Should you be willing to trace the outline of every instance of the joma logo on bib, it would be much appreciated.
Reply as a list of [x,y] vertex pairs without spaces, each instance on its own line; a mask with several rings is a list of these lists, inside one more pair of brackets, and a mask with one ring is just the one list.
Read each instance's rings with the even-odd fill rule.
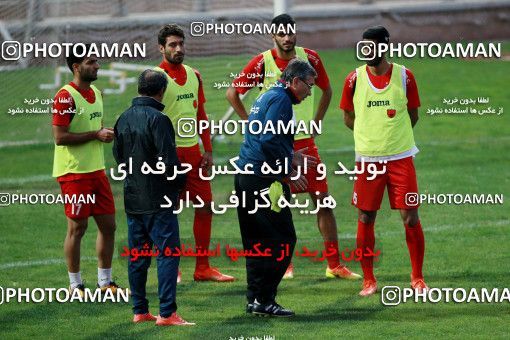
[[381,100],[379,101],[368,101],[367,106],[367,108],[379,106],[388,106],[390,105],[390,101],[388,100]]
[[176,101],[177,101],[185,99],[192,99],[194,98],[194,94],[192,93],[188,93],[186,94],[181,94],[177,95],[177,97]]

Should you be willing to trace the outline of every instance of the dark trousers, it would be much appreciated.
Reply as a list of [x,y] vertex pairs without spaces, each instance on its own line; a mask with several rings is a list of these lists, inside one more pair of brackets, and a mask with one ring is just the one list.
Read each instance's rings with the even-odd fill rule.
[[[127,214],[128,230],[128,241],[130,249],[137,248],[140,252],[147,243],[151,249],[155,244],[160,252],[157,258],[158,286],[158,292],[160,303],[160,316],[167,317],[177,310],[176,297],[176,285],[178,269],[180,258],[171,256],[164,256],[164,250],[167,246],[173,249],[180,246],[179,231],[177,216],[173,213],[171,209],[163,209],[153,214],[143,214],[139,215]],[[148,312],[148,301],[146,298],[146,289],[147,273],[151,263],[151,257],[140,257],[135,261],[128,260],[128,274],[134,314],[143,314]]]
[[[277,213],[268,208],[259,208],[253,215],[247,212],[254,209],[256,198],[262,205],[264,201],[254,193],[270,187],[275,180],[260,177],[253,175],[239,175],[235,175],[235,189],[241,203],[242,191],[246,192],[246,207],[239,206],[237,210],[244,250],[253,250],[255,244],[260,243],[261,252],[267,248],[271,249],[272,257],[262,257],[258,256],[246,257],[247,283],[247,298],[250,303],[256,299],[262,303],[269,303],[275,300],[278,286],[291,260],[296,242],[296,236],[290,209],[286,207]],[[287,184],[283,184],[285,198],[290,199],[290,190]],[[282,259],[278,260],[282,255],[282,249],[287,250]]]

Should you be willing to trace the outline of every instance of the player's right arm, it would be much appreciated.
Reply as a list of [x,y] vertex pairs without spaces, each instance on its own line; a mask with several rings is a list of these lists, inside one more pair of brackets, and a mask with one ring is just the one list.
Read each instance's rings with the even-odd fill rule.
[[103,128],[99,130],[80,133],[75,133],[69,132],[69,126],[61,126],[53,125],[53,134],[55,141],[55,145],[71,145],[82,144],[88,142],[92,140],[99,140],[105,143],[109,143],[113,141],[114,133],[112,129],[108,128]]
[[[172,176],[175,174],[175,170],[182,170],[180,162],[176,152],[175,133],[171,120],[166,115],[160,114],[162,115],[157,115],[149,122],[157,159],[161,158],[165,166],[165,174],[168,176]],[[174,185],[177,190],[183,188],[186,180],[186,174],[182,173],[178,173],[174,181]]]
[[416,108],[414,109],[408,109],[408,113],[410,117],[411,122],[411,126],[414,127],[418,121],[419,118],[418,113],[418,109]]
[[344,86],[343,88],[341,101],[339,107],[343,110],[344,114],[344,123],[349,129],[353,130],[354,126],[355,116],[353,99],[354,95],[356,80],[356,71],[351,71],[353,72],[349,73],[344,82]]
[[226,97],[232,107],[242,120],[248,120],[248,113],[240,97],[240,95],[244,94],[260,83],[263,83],[263,76],[259,77],[254,75],[263,75],[263,55],[259,54],[252,59],[245,67],[239,75],[235,78],[226,92]]
[[[75,106],[74,102],[67,100],[71,97],[68,91],[64,90],[60,90],[55,97],[53,105],[53,125],[52,129],[55,142],[56,145],[71,145],[82,144],[96,139],[106,143],[108,143],[112,141],[114,137],[113,129],[107,128],[102,128],[96,131],[91,131],[80,133],[75,133],[69,132],[69,127],[73,117],[71,113],[75,111]],[[62,101],[58,98],[67,99]]]
[[240,98],[240,94],[237,92],[236,88],[231,85],[230,86],[226,92],[226,97],[230,104],[234,110],[239,116],[241,119],[246,120],[248,119],[248,115],[244,106]]

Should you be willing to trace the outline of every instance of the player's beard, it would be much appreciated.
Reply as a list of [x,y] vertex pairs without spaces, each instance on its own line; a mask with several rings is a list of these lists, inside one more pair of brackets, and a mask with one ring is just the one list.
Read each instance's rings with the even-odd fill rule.
[[370,60],[367,60],[366,64],[369,66],[374,67],[378,66],[381,62],[383,58],[381,57],[377,57],[376,55],[376,57]]
[[285,46],[277,41],[276,40],[276,44],[279,49],[284,52],[289,52],[294,50],[296,43],[297,42],[292,42],[290,46]]

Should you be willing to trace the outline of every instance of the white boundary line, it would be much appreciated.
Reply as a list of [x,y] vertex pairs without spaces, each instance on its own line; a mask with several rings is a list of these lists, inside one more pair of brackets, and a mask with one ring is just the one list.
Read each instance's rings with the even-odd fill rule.
[[27,183],[43,182],[53,180],[53,177],[50,175],[33,175],[35,176],[30,176],[19,178],[8,178],[0,179],[0,185],[21,185]]

